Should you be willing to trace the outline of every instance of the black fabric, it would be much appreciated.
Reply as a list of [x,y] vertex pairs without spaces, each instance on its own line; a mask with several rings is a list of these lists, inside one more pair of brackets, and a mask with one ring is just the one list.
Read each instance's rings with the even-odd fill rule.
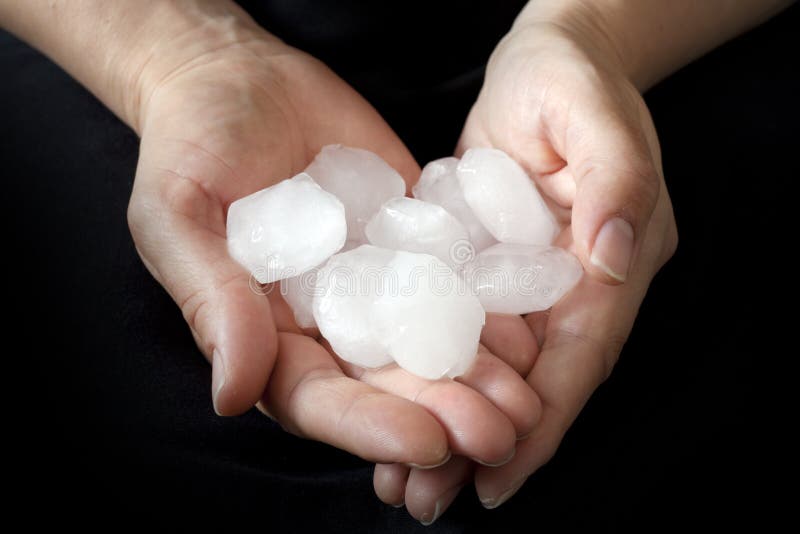
[[[780,251],[795,244],[793,181],[797,180],[798,73],[786,52],[796,46],[800,11],[796,5],[776,19],[679,72],[646,95],[662,140],[665,169],[682,239],[677,255],[655,280],[613,376],[596,393],[567,436],[558,454],[511,501],[495,511],[482,510],[469,487],[435,525],[424,529],[403,511],[384,506],[373,496],[370,465],[325,445],[296,439],[256,412],[221,420],[210,408],[210,369],[199,354],[176,306],[141,265],[127,230],[125,212],[137,158],[137,138],[89,94],[42,56],[4,33],[0,38],[0,168],[4,187],[5,305],[12,317],[6,328],[6,383],[21,391],[7,395],[9,467],[24,476],[5,481],[30,521],[99,522],[112,512],[109,525],[163,521],[162,513],[185,522],[248,521],[269,532],[487,532],[568,530],[593,526],[601,530],[704,523],[715,525],[764,521],[780,510],[768,480],[773,435],[758,401],[767,393],[756,378],[762,368],[779,375],[788,351],[774,352],[788,337],[769,309],[770,290],[793,273]],[[480,84],[480,66],[492,42],[470,43],[470,34],[431,23],[424,32],[409,31],[408,22],[418,19],[398,8],[383,15],[380,31],[407,39],[366,48],[376,29],[362,32],[324,58],[360,89],[390,121],[421,161],[448,153]],[[418,38],[440,30],[435,41],[456,63],[460,44],[474,55],[437,80],[430,77],[432,56]],[[291,31],[297,18],[275,16],[275,30],[299,45],[305,40]],[[404,86],[395,85],[384,57],[402,58]],[[354,64],[351,49],[375,48]],[[512,20],[509,16],[490,32],[495,39]],[[352,32],[348,27],[329,37],[332,43]],[[308,47],[318,53],[329,41],[319,40]]]
[[[290,44],[313,55],[327,64],[369,100],[377,104],[389,124],[399,132],[409,132],[404,139],[417,160],[425,162],[453,151],[465,117],[464,109],[469,109],[480,86],[486,60],[496,44],[508,30],[527,0],[505,0],[501,2],[440,0],[413,0],[377,2],[370,0],[349,0],[333,2],[321,0],[238,0],[240,4],[264,27]],[[434,123],[436,136],[411,133]],[[426,117],[422,124],[417,117]]]

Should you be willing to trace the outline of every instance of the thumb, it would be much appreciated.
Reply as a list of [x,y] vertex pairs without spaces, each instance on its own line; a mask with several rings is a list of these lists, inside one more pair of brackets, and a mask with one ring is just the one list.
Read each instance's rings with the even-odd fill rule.
[[162,169],[149,170],[141,157],[128,213],[129,224],[139,253],[148,269],[180,307],[200,350],[212,364],[212,394],[214,409],[219,415],[234,415],[248,410],[259,400],[265,389],[277,352],[277,336],[268,299],[251,287],[249,274],[228,256],[225,235],[225,208],[222,202],[206,192],[197,180]]
[[656,162],[659,158],[657,141],[647,109],[642,101],[639,116],[644,113],[644,120],[624,118],[602,106],[574,114],[581,117],[568,136],[566,150],[567,162],[576,184],[571,220],[573,237],[578,254],[587,272],[596,279],[612,284],[625,282],[638,254],[644,234],[658,198],[661,180]]

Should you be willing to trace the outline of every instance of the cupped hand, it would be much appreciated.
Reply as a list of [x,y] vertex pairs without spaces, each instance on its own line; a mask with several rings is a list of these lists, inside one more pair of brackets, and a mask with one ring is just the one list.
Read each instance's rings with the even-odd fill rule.
[[515,458],[500,467],[474,466],[460,458],[434,470],[422,471],[399,466],[377,466],[374,479],[377,494],[388,502],[404,499],[411,514],[427,523],[443,512],[473,473],[477,493],[486,508],[496,507],[512,496],[532,473],[551,458],[568,428],[596,387],[609,375],[631,328],[650,281],[677,247],[677,233],[670,201],[664,182],[658,141],[650,115],[637,89],[629,82],[613,51],[569,25],[540,22],[518,25],[500,43],[491,57],[482,91],[467,120],[457,152],[476,146],[492,146],[506,151],[526,168],[565,227],[557,242],[578,255],[587,274],[572,291],[547,312],[498,319],[504,326],[484,330],[483,343],[501,357],[522,353],[514,348],[534,337],[538,347],[533,357],[506,361],[522,374],[542,404],[542,417],[529,436],[518,443]]
[[248,273],[228,256],[226,244],[226,211],[232,201],[301,172],[324,144],[337,143],[365,148],[379,154],[411,183],[419,175],[419,167],[395,134],[366,101],[321,63],[271,37],[241,14],[238,22],[225,21],[222,30],[206,24],[173,39],[174,56],[150,58],[141,72],[140,111],[132,122],[141,135],[140,156],[129,211],[130,229],[145,265],[179,305],[201,351],[212,363],[212,391],[215,410],[224,415],[241,413],[257,403],[286,429],[303,437],[325,441],[369,460],[428,466],[439,465],[454,452],[490,464],[502,463],[513,454],[516,436],[530,431],[538,417],[538,400],[518,374],[486,350],[464,383],[422,381],[396,368],[365,372],[342,363],[315,338],[300,330],[276,290],[267,295],[252,284]]

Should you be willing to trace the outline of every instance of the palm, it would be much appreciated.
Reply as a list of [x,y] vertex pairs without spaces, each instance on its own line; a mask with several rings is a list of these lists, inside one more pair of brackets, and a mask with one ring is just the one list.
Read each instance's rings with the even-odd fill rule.
[[[226,414],[250,408],[257,400],[288,429],[302,436],[322,440],[372,460],[432,465],[440,462],[451,450],[492,464],[505,460],[513,450],[516,435],[528,432],[538,416],[532,396],[516,373],[485,350],[465,383],[422,381],[396,368],[364,372],[344,364],[312,337],[304,335],[276,291],[265,296],[253,291],[248,274],[228,257],[225,238],[225,212],[232,201],[300,172],[324,144],[339,143],[366,148],[380,154],[410,182],[420,170],[395,134],[362,98],[317,61],[290,49],[276,58],[265,53],[256,42],[215,52],[170,75],[150,96],[142,129],[141,153],[130,213],[132,232],[145,263],[180,306],[203,353],[214,362],[216,378],[215,407]],[[480,428],[472,424],[474,420],[486,421]]]

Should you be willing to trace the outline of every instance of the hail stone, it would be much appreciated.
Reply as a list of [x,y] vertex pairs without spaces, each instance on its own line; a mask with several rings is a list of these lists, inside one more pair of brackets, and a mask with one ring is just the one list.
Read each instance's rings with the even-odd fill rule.
[[446,376],[454,377],[467,371],[476,357],[480,332],[486,318],[478,298],[468,292],[461,278],[443,262],[431,255],[389,250],[365,244],[356,249],[333,256],[320,271],[317,280],[317,293],[313,301],[313,313],[321,333],[342,359],[364,367],[378,367],[393,361],[408,371],[424,378],[436,379]]
[[[302,328],[312,328],[317,326],[313,316],[313,298],[316,293],[316,282],[319,270],[322,266],[320,265],[298,276],[281,280],[281,291],[283,297],[289,305],[293,312],[297,325]],[[347,240],[339,252],[345,252],[356,248],[362,244],[351,240]]]
[[319,268],[314,268],[298,276],[284,279],[280,281],[281,293],[283,297],[292,310],[297,325],[301,328],[312,328],[317,326],[313,316],[313,300],[318,272]]
[[465,200],[456,172],[459,161],[456,157],[446,157],[429,162],[423,169],[419,180],[412,190],[414,197],[429,202],[440,205],[462,223],[469,233],[469,238],[477,252],[497,242],[476,216]]
[[338,145],[326,145],[305,170],[322,188],[339,198],[345,207],[348,231],[347,239],[362,242],[366,241],[364,229],[367,223],[385,201],[405,194],[406,186],[401,176],[379,156],[366,150]]
[[559,226],[533,182],[518,163],[501,150],[490,148],[473,148],[466,151],[457,166],[457,175],[466,201],[477,217],[494,237],[501,242],[535,245],[550,245],[559,231]]
[[388,266],[396,252],[368,245],[363,245],[352,250],[334,255],[320,270],[317,277],[315,296],[313,300],[313,315],[320,332],[328,341],[333,349],[342,359],[357,365],[370,368],[379,367],[392,362],[385,344],[375,325],[374,307],[376,301],[385,289],[389,275]]
[[583,273],[581,264],[577,257],[565,250],[557,247],[500,243],[482,251],[465,267],[464,275],[471,290],[475,292],[484,308],[488,312],[512,314],[523,314],[549,309],[577,284]]
[[397,251],[389,266],[398,283],[394,291],[387,291],[378,299],[375,309],[375,323],[381,337],[387,345],[389,353],[399,366],[416,375],[429,379],[437,379],[444,376],[455,377],[467,371],[476,358],[481,329],[485,321],[485,314],[478,299],[468,291],[460,277],[443,262],[431,255]]
[[365,231],[370,243],[377,246],[391,249],[430,254],[440,259],[452,267],[460,265],[464,261],[457,257],[460,247],[469,247],[469,236],[464,226],[441,206],[420,200],[403,197],[398,197],[385,202],[367,225]]
[[230,255],[253,274],[260,283],[268,283],[298,275],[322,263],[344,245],[347,234],[344,206],[335,196],[325,191],[307,174],[303,173],[233,202],[229,207],[227,219],[227,242]]

